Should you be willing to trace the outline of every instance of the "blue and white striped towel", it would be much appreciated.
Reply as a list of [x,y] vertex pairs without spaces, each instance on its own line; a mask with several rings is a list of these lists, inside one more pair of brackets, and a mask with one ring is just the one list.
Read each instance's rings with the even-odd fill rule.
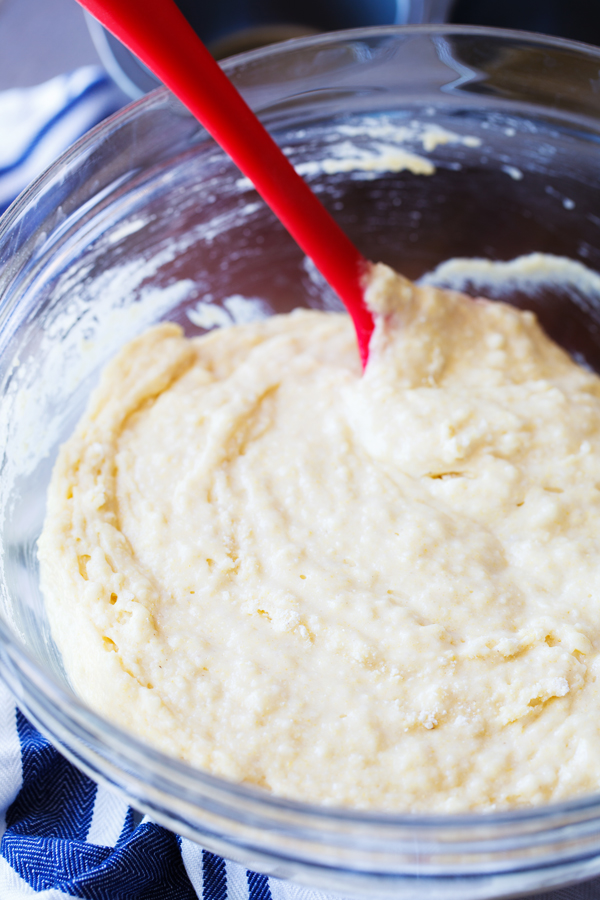
[[0,214],[4,211],[22,190],[78,138],[108,115],[116,111],[123,104],[123,95],[100,66],[87,66],[66,74],[60,75],[41,85],[28,88],[17,88],[0,92]]
[[[139,816],[120,799],[95,784],[64,760],[19,712],[6,688],[0,681],[0,900],[16,900],[34,896],[40,900],[63,900],[66,896],[91,900],[227,900],[333,900],[332,896],[260,875],[221,858]],[[0,213],[4,210],[22,189],[75,140],[121,105],[122,96],[100,67],[87,67],[54,79],[39,87],[0,92]],[[540,900],[600,900],[600,879],[582,886],[544,895]]]

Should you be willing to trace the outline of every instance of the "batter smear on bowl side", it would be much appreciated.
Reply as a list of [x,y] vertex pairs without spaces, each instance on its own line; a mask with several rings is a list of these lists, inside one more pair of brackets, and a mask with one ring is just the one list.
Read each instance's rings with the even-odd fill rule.
[[162,324],[129,343],[108,366],[80,424],[60,452],[50,487],[47,517],[39,545],[42,584],[52,629],[74,687],[90,706],[155,746],[208,771],[300,800],[373,809],[454,811],[538,804],[600,789],[600,426],[600,382],[545,336],[532,313],[428,286],[419,287],[378,264],[366,294],[377,321],[366,371],[362,377],[352,324],[346,315],[303,310],[187,340],[177,325]]

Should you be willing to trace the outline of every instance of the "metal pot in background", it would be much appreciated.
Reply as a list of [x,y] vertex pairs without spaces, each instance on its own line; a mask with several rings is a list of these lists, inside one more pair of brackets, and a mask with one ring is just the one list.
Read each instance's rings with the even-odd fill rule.
[[[301,36],[356,27],[392,24],[400,25],[447,22],[455,0],[285,0],[232,0],[219,4],[208,3],[204,0],[177,0],[177,4],[216,59],[220,59],[263,46]],[[87,23],[93,41],[102,63],[119,87],[132,99],[136,99],[160,85],[159,80],[122,44],[86,12]]]

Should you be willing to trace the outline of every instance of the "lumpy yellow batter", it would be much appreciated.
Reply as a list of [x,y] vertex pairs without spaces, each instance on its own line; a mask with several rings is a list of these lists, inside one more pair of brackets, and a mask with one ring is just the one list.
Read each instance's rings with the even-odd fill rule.
[[576,365],[543,334],[532,313],[412,284],[379,265],[366,294],[377,321],[368,368],[362,378],[351,323],[344,315],[303,311],[186,340],[176,325],[160,325],[130,343],[108,367],[76,432],[61,450],[50,487],[47,518],[38,549],[50,623],[75,688],[90,705],[163,750],[219,775],[262,786],[288,798],[364,808],[453,811],[540,803],[600,789],[600,378]]

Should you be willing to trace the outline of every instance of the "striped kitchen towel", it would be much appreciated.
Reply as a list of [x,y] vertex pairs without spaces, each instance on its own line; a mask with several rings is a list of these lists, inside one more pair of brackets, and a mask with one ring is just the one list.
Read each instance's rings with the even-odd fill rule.
[[124,96],[100,66],[86,66],[72,72],[60,75],[38,86],[25,88],[16,88],[0,92],[0,214],[4,211],[22,190],[79,137],[123,104]]
[[[333,895],[311,890],[246,870],[243,866],[225,860],[176,835],[135,813],[124,801],[94,783],[65,760],[27,720],[16,707],[6,687],[0,683],[0,900],[17,900],[34,897],[44,900],[63,900],[67,897],[89,900],[273,900],[334,900]],[[538,896],[538,900],[600,900],[600,879],[586,884]]]

